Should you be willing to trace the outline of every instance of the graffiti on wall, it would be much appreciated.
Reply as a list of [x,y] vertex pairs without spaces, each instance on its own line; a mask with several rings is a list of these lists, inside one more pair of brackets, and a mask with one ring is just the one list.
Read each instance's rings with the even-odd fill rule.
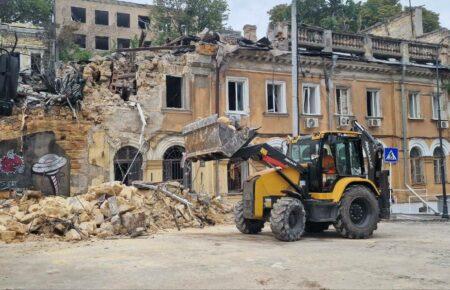
[[0,160],[0,173],[7,174],[20,174],[24,172],[25,166],[24,164],[23,157],[15,153],[14,150],[9,150]]
[[59,180],[60,174],[59,176],[60,171],[67,163],[67,158],[59,156],[55,154],[47,154],[39,158],[38,162],[33,165],[32,170],[34,174],[42,175],[47,177],[51,183],[53,188],[53,192],[55,195],[59,195]]
[[54,132],[39,132],[41,133],[30,134],[20,138],[0,141],[0,190],[10,189],[19,190],[30,189],[39,190],[48,195],[70,195],[70,162],[62,147],[57,144]]

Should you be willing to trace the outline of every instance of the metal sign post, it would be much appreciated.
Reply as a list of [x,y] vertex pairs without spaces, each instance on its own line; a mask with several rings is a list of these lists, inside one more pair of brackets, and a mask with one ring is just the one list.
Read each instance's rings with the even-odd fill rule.
[[[392,186],[392,164],[396,164],[398,162],[399,156],[399,152],[398,148],[391,147],[390,149],[389,147],[384,149],[384,162],[389,163],[389,182],[390,200],[391,203],[392,199],[392,195],[393,191]],[[392,207],[391,210],[392,212]]]

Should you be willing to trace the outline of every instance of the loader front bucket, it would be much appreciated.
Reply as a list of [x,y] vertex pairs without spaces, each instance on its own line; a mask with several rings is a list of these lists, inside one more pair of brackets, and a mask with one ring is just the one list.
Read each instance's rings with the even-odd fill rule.
[[256,135],[256,130],[247,128],[237,130],[233,127],[218,121],[218,115],[214,115],[189,124],[183,128],[183,134],[185,139],[186,157],[187,160],[195,161],[200,160],[207,161],[212,160],[227,159],[232,157],[234,153],[244,146],[248,145]]

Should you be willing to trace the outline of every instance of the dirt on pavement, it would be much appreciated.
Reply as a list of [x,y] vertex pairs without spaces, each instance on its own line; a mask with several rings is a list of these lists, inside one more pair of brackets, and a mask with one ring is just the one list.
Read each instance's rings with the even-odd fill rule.
[[386,222],[380,224],[373,238],[366,240],[350,240],[341,238],[332,230],[319,234],[305,236],[301,241],[290,243],[281,242],[275,239],[267,228],[262,234],[253,236],[240,234],[233,225],[218,226],[202,229],[190,229],[164,232],[151,237],[135,239],[99,240],[70,243],[50,241],[30,242],[19,244],[0,244],[0,288],[41,288],[62,289],[87,288],[106,289],[141,288],[164,288],[259,289],[290,288],[329,289],[391,289],[395,288],[410,289],[450,289],[450,223],[432,222]]

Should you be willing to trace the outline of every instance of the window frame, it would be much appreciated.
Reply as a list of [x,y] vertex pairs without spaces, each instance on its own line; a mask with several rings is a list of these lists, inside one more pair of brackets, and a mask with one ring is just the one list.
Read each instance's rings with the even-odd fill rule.
[[[286,83],[285,81],[271,80],[266,80],[265,88],[265,92],[266,98],[265,97],[266,105],[266,112],[270,114],[287,114],[286,90]],[[281,86],[281,108],[278,112],[276,111],[270,111],[268,105],[269,107],[269,90],[268,85]],[[273,95],[273,104],[275,104],[275,98]]]
[[[352,116],[353,113],[352,106],[351,90],[350,87],[342,86],[336,86],[335,91],[334,89],[335,95],[335,106],[336,110],[335,111],[337,116]],[[338,94],[337,95],[338,90],[346,90],[347,92],[347,97],[346,95],[347,103],[347,114],[343,114],[343,113],[338,111],[338,102],[337,98]]]
[[[371,118],[375,119],[378,118],[382,118],[383,116],[381,100],[381,90],[379,89],[368,88],[370,89],[366,89],[366,108],[367,112],[366,113],[367,118]],[[377,101],[377,107],[376,107],[378,114],[377,116],[371,116],[370,117],[369,112],[367,109],[368,98],[368,94],[371,93],[376,93]],[[371,108],[372,112],[374,108]],[[371,105],[372,107],[372,104]]]
[[[426,184],[425,175],[425,169],[424,158],[423,153],[421,149],[417,147],[414,147],[409,150],[410,168],[410,175],[411,183],[414,185],[422,185]],[[411,154],[414,149],[418,150],[418,151],[420,155],[417,157],[411,157]]]
[[[130,13],[118,12],[116,14],[116,26],[122,28],[131,28],[131,15]],[[119,25],[119,15],[128,15],[128,26]]]
[[[448,120],[448,113],[447,111],[448,99],[446,96],[445,92],[442,91],[441,94],[440,98],[441,98],[440,102],[441,108],[441,120]],[[437,93],[435,90],[431,95],[431,102],[432,116],[432,120],[433,120],[437,121],[439,118],[438,111],[434,111],[436,110],[437,103],[436,106],[434,101],[437,95]]]
[[[418,91],[410,91],[408,94],[408,115],[409,119],[418,120],[423,119],[422,115],[421,100],[421,93]],[[411,111],[411,104],[412,98],[416,99],[415,102],[416,106],[415,111],[416,109],[416,115],[413,115]]]
[[[94,12],[94,21],[95,25],[104,26],[108,26],[110,25],[109,16],[109,11],[101,10],[97,10],[97,8]],[[98,17],[97,13],[106,13],[106,20],[107,24],[97,23],[97,15]]]
[[[142,15],[138,15],[138,28],[141,29],[147,30],[150,29],[150,24],[151,26],[150,21],[151,21],[149,16]],[[141,22],[144,23],[146,23],[148,27],[141,27]],[[148,23],[144,21],[140,20],[143,18],[147,18],[148,19]]]
[[[123,38],[117,38],[117,49],[124,49],[131,48],[131,39]],[[128,47],[124,47],[120,48],[119,45],[120,41],[121,42],[123,41],[128,41],[128,45],[129,43]]]
[[[444,176],[447,177],[447,171],[445,150],[444,150],[439,146],[433,150],[433,163],[434,183],[436,184],[440,184],[442,183],[441,164],[443,164],[444,168]],[[438,150],[438,149],[442,150],[442,154],[444,154],[444,158],[443,158],[439,156],[435,156],[438,154],[435,154],[436,150]]]
[[[86,49],[87,47],[87,36],[84,34],[76,34],[76,32],[73,36],[73,41],[78,47],[82,49]],[[81,46],[78,42],[78,40],[81,40],[82,38],[83,46]]]
[[[320,84],[309,83],[305,83],[303,84],[302,85],[302,114],[308,116],[320,116],[321,114],[321,103]],[[315,90],[315,104],[318,110],[318,111],[313,113],[309,112],[305,112],[305,99],[306,101],[305,94],[305,88],[314,88]]]
[[[182,75],[172,74],[167,74],[163,77],[165,77],[164,96],[164,109],[171,110],[178,110],[180,111],[187,110],[188,106],[187,97],[187,89],[188,87],[186,83],[187,79],[186,76]],[[181,78],[181,107],[168,107],[167,102],[167,76],[172,77]]]
[[[70,7],[71,16],[71,20],[72,22],[81,23],[86,23],[87,21],[87,9],[83,7],[73,6]],[[84,16],[82,21],[76,21],[73,17],[73,9],[79,9],[84,11]]]
[[[110,38],[107,36],[95,36],[94,41],[95,39],[95,48],[96,50],[105,51],[109,51],[111,47],[110,42]],[[106,37],[108,45],[108,49],[101,49],[97,48],[97,39],[99,38],[103,38],[105,39]]]
[[[249,82],[248,78],[244,77],[236,77],[230,76],[226,78],[226,112],[232,114],[236,114],[247,115],[250,113],[249,104]],[[238,110],[230,110],[229,103],[229,82],[233,82],[237,83],[238,82],[243,83],[243,109],[242,111]],[[234,97],[237,98],[237,96]],[[235,107],[238,108],[238,106]]]

